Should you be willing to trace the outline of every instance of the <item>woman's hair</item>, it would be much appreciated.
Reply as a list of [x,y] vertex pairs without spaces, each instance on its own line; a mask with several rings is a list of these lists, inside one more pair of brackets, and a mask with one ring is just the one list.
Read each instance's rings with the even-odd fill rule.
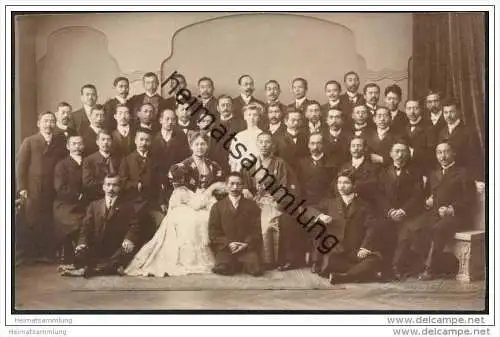
[[208,145],[209,139],[209,135],[205,132],[199,131],[194,133],[193,133],[189,139],[189,145],[191,146],[194,142],[196,140],[199,138],[202,138]]
[[186,167],[182,164],[176,164],[171,167],[169,174],[169,178],[171,182],[174,187],[179,186],[185,185],[185,181],[187,172]]

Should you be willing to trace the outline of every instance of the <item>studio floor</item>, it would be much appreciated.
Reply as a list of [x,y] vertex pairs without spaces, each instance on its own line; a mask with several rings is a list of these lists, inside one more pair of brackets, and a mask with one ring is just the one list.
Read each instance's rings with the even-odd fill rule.
[[202,275],[176,276],[163,278],[106,276],[89,279],[60,277],[54,265],[18,266],[15,271],[15,308],[23,310],[117,310],[132,309],[136,310],[181,309],[320,310],[484,310],[485,285],[483,281],[464,283],[453,280],[436,280],[424,282],[410,279],[403,282],[385,283],[351,284],[331,286],[328,281],[310,273],[307,269],[283,272],[271,271],[258,278],[246,275],[227,277],[210,274]]

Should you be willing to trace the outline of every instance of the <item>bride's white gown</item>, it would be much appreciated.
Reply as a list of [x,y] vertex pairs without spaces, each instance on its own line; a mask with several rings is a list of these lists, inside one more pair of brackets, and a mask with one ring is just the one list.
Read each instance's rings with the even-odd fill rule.
[[224,188],[224,183],[214,183],[207,190],[194,192],[184,187],[177,188],[173,192],[169,202],[169,209],[159,228],[152,239],[142,247],[125,270],[125,274],[135,276],[157,276],[162,277],[166,274],[171,276],[201,273],[210,273],[214,263],[213,255],[209,247],[208,230],[208,220],[211,207],[217,200],[211,195],[215,189],[220,190]]

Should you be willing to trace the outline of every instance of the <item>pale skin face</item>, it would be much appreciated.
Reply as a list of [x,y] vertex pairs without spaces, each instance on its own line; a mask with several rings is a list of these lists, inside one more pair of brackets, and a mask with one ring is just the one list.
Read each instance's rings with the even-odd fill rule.
[[341,111],[339,110],[329,110],[328,113],[326,120],[328,126],[332,129],[336,130],[340,129],[343,125],[343,116]]
[[56,116],[57,122],[63,125],[69,125],[69,123],[71,119],[72,114],[72,110],[71,107],[67,106],[61,106],[60,108],[59,106],[56,112]]
[[117,92],[118,96],[125,98],[128,96],[129,92],[129,82],[125,80],[120,80],[117,84],[115,88]]
[[351,143],[350,144],[350,152],[352,157],[357,159],[363,157],[365,154],[365,145],[363,140],[361,139],[352,139]]
[[402,167],[406,165],[409,155],[409,151],[407,146],[403,144],[396,144],[398,143],[394,144],[390,152],[390,155],[393,160],[394,164],[400,166],[398,167]]
[[143,84],[145,91],[151,94],[157,93],[156,92],[157,90],[159,85],[158,80],[156,77],[153,76],[143,77]]
[[377,109],[375,114],[374,117],[374,121],[378,129],[385,129],[390,126],[391,121],[391,117],[390,113],[387,109],[381,108],[382,109]]
[[105,178],[103,184],[103,190],[105,194],[105,196],[112,198],[116,197],[119,193],[121,188],[120,187],[120,182],[119,177],[115,177],[113,178]]
[[289,112],[288,117],[285,121],[285,125],[286,125],[288,129],[296,131],[300,126],[301,124],[301,114],[299,113],[290,113]]
[[364,106],[358,106],[353,109],[352,117],[355,123],[356,124],[361,125],[365,124],[368,120],[369,117],[368,114],[367,108]]
[[219,100],[218,106],[218,110],[222,117],[227,118],[229,118],[232,114],[232,100],[229,98],[223,98]]
[[392,92],[388,92],[388,93],[385,98],[385,101],[386,105],[390,111],[394,111],[397,110],[400,102],[400,98],[396,93]]
[[173,110],[164,110],[162,117],[160,121],[163,130],[169,131],[173,130],[173,129],[176,124],[176,116]]
[[128,108],[126,107],[118,107],[116,110],[114,117],[117,122],[117,124],[121,126],[125,126],[129,125],[130,119],[130,113]]
[[204,80],[199,82],[199,91],[200,95],[203,99],[207,99],[209,98],[213,95],[214,89],[213,85],[212,84],[209,80]]
[[307,119],[314,124],[319,122],[321,118],[321,113],[320,106],[317,104],[311,104],[313,105],[308,105],[308,106],[305,113]]
[[300,80],[296,80],[292,85],[292,90],[294,94],[296,99],[300,99],[304,97],[305,97],[307,90],[304,82]]
[[346,76],[345,80],[346,90],[352,93],[356,93],[358,91],[360,83],[359,78],[356,74],[350,74]]
[[37,125],[41,133],[46,134],[52,134],[54,130],[56,125],[56,121],[55,117],[51,114],[44,114],[44,115],[40,117],[37,123]]
[[135,139],[136,148],[142,152],[146,152],[149,151],[151,144],[151,137],[150,135],[143,132],[137,132]]
[[138,115],[140,122],[145,124],[148,125],[153,121],[155,113],[154,111],[154,107],[148,104],[147,105],[143,105],[140,109]]
[[109,153],[111,149],[112,143],[112,137],[109,135],[100,133],[97,138],[96,143],[99,149],[99,151],[106,153]]
[[449,144],[445,143],[441,143],[443,144],[439,144],[436,148],[436,155],[437,159],[441,166],[445,167],[449,165],[453,162],[455,158],[455,154]]
[[98,109],[93,109],[90,116],[90,121],[93,126],[97,128],[102,128],[103,125],[105,120],[105,115],[104,110]]
[[275,83],[273,82],[266,84],[265,93],[268,100],[268,101],[273,102],[277,100],[278,100],[280,93],[281,92],[279,86]]
[[279,107],[269,107],[268,110],[268,115],[269,123],[273,125],[276,124],[277,124],[281,121],[282,117],[282,115],[281,111]]
[[451,106],[447,106],[443,107],[443,116],[447,124],[452,124],[456,122],[459,118],[460,116],[456,107],[457,106],[452,105]]
[[191,146],[190,146],[194,156],[199,157],[204,157],[206,155],[208,148],[208,144],[203,138],[199,137],[192,141]]
[[200,130],[205,130],[210,127],[210,126],[212,123],[211,117],[209,116],[205,116],[205,117],[200,119],[197,121],[197,125]]
[[188,104],[182,104],[178,106],[176,111],[177,117],[179,120],[185,124],[185,123],[189,122],[190,118],[190,113],[188,109]]
[[245,121],[247,122],[247,126],[250,127],[257,127],[258,124],[260,119],[260,115],[258,111],[253,109],[249,109],[245,111]]
[[431,94],[426,97],[426,106],[428,110],[432,113],[438,113],[441,108],[440,98],[439,94]]
[[412,122],[416,122],[421,115],[421,112],[419,104],[417,101],[408,101],[405,108],[405,112],[408,119]]
[[365,101],[372,105],[376,105],[378,103],[380,96],[380,89],[374,86],[372,87],[368,87],[366,90],[365,95]]
[[327,85],[325,89],[325,93],[329,101],[337,101],[340,95],[340,87],[334,83],[331,83]]
[[321,135],[311,135],[309,139],[308,146],[309,150],[312,155],[320,155],[323,151],[323,139]]
[[252,78],[248,76],[241,78],[240,87],[240,91],[246,96],[250,96],[253,94],[254,90],[254,82]]
[[97,101],[97,92],[95,89],[91,88],[84,88],[82,93],[81,96],[81,101],[83,104],[91,107],[95,105]]
[[262,157],[267,157],[270,155],[273,143],[272,144],[272,139],[270,135],[264,134],[257,137],[257,147]]
[[340,195],[349,195],[353,193],[354,191],[354,186],[351,180],[347,177],[342,176],[337,178],[337,189]]
[[81,156],[83,152],[84,148],[83,140],[81,136],[73,136],[68,139],[67,146],[67,148],[71,155],[77,156]]

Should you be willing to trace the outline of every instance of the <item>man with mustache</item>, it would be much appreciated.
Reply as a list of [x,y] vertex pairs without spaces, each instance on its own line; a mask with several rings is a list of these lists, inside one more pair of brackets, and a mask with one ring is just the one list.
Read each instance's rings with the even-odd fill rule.
[[286,110],[280,110],[284,107],[278,103],[270,103],[267,107],[267,121],[268,121],[266,130],[273,136],[273,138],[277,137],[281,134],[286,131],[286,127],[283,121],[283,115]]
[[[268,113],[268,109],[270,105],[278,105],[282,114],[286,111],[286,105],[280,102],[279,98],[281,91],[279,83],[275,80],[268,80],[265,85],[265,92],[267,100],[266,104],[264,106],[264,111],[266,115]],[[267,117],[270,116],[266,116],[262,120],[261,125],[260,123],[261,128],[265,130],[269,128],[269,121]]]
[[308,88],[308,81],[303,78],[298,77],[298,78],[293,79],[292,84],[292,90],[295,97],[295,101],[289,104],[288,108],[294,109],[301,112],[304,115],[308,105],[312,102],[306,96]]
[[60,134],[64,136],[66,142],[69,136],[70,135],[76,133],[72,117],[72,107],[69,103],[65,102],[60,102],[57,107],[55,114],[56,118],[56,126],[53,134]]
[[364,99],[362,94],[358,92],[360,84],[360,79],[358,74],[354,71],[348,71],[344,76],[344,85],[346,89],[346,92],[342,94],[339,98],[341,106],[345,108],[345,112],[348,117],[352,111],[353,107],[358,104],[364,104]]
[[405,128],[408,123],[407,117],[403,111],[399,110],[399,105],[401,101],[402,93],[401,89],[398,85],[394,84],[385,88],[384,92],[386,105],[390,112],[391,116],[391,129],[397,133],[402,134]]
[[367,108],[369,113],[369,117],[368,122],[369,124],[374,125],[374,123],[373,119],[375,115],[377,108],[379,107],[378,104],[380,97],[380,87],[375,83],[369,83],[365,85],[363,89],[365,104]]
[[162,96],[157,93],[159,86],[159,80],[157,75],[153,72],[149,72],[143,75],[143,86],[145,91],[141,94],[135,95],[130,99],[130,105],[132,108],[132,114],[135,118],[138,111],[146,104],[151,104],[154,109],[155,116],[158,116],[158,111],[164,107],[167,103]]
[[93,107],[97,104],[98,96],[96,87],[92,84],[86,84],[81,87],[81,97],[80,97],[83,107],[73,113],[73,118],[77,132],[82,135],[85,133],[90,126],[91,122],[91,114]]
[[208,77],[201,77],[198,81],[199,94],[198,98],[204,108],[206,109],[212,114],[218,118],[219,114],[217,108],[217,99],[214,95],[214,83],[212,79]]
[[252,96],[254,92],[254,82],[253,78],[249,75],[245,74],[238,78],[238,83],[241,92],[239,96],[233,98],[233,102],[232,106],[233,108],[233,112],[236,118],[243,120],[243,114],[242,110],[244,106],[253,103],[258,103],[262,106],[264,106],[264,103],[258,100]]
[[130,101],[128,100],[129,90],[130,85],[128,78],[120,76],[116,78],[113,82],[113,86],[116,91],[116,96],[110,99],[104,103],[105,117],[105,127],[110,130],[115,130],[117,126],[117,122],[115,118],[116,109],[118,105],[126,105],[131,111]]

